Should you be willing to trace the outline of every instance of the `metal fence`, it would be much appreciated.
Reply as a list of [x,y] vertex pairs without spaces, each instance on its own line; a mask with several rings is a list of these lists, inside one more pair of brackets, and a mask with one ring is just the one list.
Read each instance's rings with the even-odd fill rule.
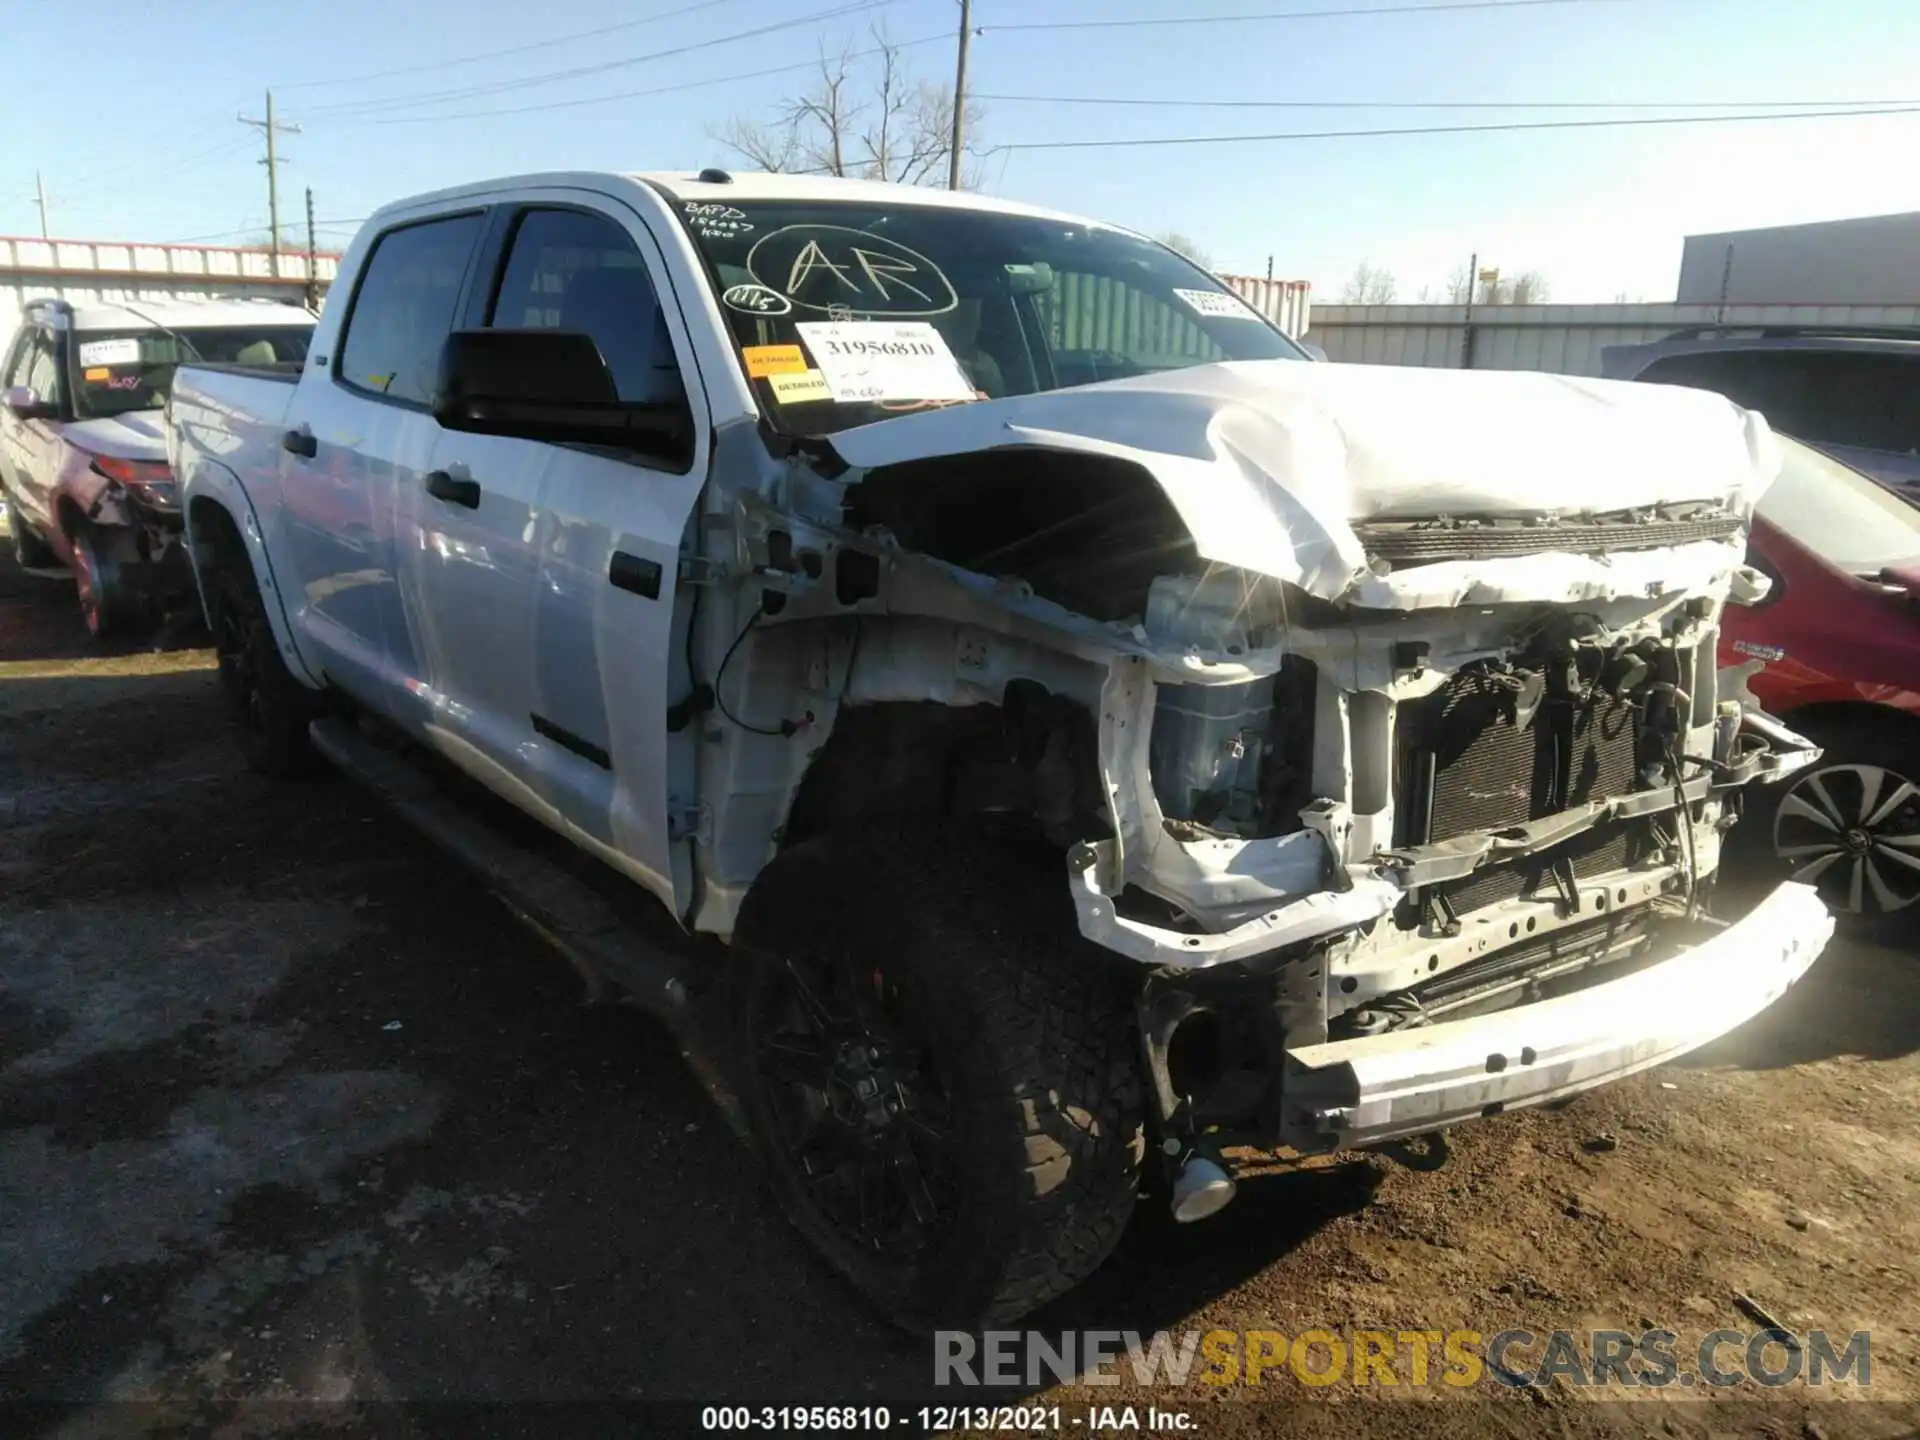
[[1900,328],[1920,326],[1920,305],[1731,305],[1655,303],[1586,305],[1492,305],[1467,308],[1461,305],[1325,305],[1315,308],[1313,337],[1332,361],[1426,367],[1529,370],[1588,376],[1599,376],[1605,347],[1649,343],[1685,329],[1703,327],[1819,326]]

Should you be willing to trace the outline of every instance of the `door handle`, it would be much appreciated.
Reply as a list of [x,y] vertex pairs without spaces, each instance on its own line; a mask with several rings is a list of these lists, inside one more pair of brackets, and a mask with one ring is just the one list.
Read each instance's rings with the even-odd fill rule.
[[282,448],[291,454],[305,458],[314,458],[317,454],[317,441],[310,431],[303,429],[286,431],[281,438]]
[[476,509],[480,506],[481,491],[479,483],[471,478],[457,478],[445,470],[434,470],[426,476],[425,487],[428,493],[438,499],[470,509]]
[[655,601],[660,597],[664,569],[659,562],[616,550],[610,558],[608,579],[613,586]]

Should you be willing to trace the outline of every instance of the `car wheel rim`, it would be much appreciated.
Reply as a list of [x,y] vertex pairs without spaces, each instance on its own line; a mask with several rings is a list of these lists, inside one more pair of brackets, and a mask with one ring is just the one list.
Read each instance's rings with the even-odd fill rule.
[[959,1207],[960,1170],[953,1110],[921,1034],[885,977],[844,958],[834,961],[789,959],[774,966],[758,1000],[753,1028],[755,1076],[770,1110],[777,1149],[813,1211],[857,1251],[882,1259],[909,1263],[937,1248],[950,1232]]
[[1828,903],[1851,914],[1889,914],[1905,910],[1920,899],[1920,787],[1898,772],[1870,765],[1826,766],[1803,777],[1783,798],[1775,814],[1773,839],[1776,854],[1791,867],[1792,879],[1815,885]]

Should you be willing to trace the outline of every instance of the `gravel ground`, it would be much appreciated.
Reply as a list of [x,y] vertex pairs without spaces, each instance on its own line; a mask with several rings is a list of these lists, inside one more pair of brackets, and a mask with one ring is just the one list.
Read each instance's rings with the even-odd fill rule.
[[[875,1321],[793,1238],[673,1035],[635,1012],[584,1006],[572,972],[464,877],[342,782],[273,786],[247,774],[223,735],[204,636],[182,619],[154,647],[109,651],[85,641],[66,582],[0,567],[0,1399],[44,1402],[34,1424],[74,1435],[146,1427],[233,1433],[431,1421],[378,1401],[922,1404],[931,1394],[932,1352]],[[1514,1114],[1457,1132],[1444,1165],[1415,1171],[1375,1157],[1252,1181],[1219,1220],[1180,1232],[1146,1217],[1093,1284],[1032,1322],[1035,1329],[1531,1329],[1756,1329],[1734,1297],[1747,1295],[1790,1328],[1873,1332],[1870,1391],[1775,1390],[1740,1412],[1700,1406],[1703,1386],[1627,1405],[1563,1386],[1450,1394],[1451,1404],[1404,1404],[1405,1390],[1300,1387],[1059,1388],[1030,1397],[1077,1418],[1093,1403],[1191,1411],[1194,1433],[1559,1434],[1914,1434],[1920,1382],[1920,966],[1905,943],[1836,945],[1784,1003],[1711,1050],[1554,1111]],[[529,1411],[463,1410],[462,1434]],[[375,1402],[337,1425],[312,1401]]]

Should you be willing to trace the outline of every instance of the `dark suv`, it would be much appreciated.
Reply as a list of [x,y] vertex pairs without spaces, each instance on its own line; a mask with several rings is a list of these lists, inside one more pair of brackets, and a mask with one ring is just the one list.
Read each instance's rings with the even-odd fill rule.
[[1920,498],[1920,331],[1821,331],[1804,328],[1741,328],[1685,331],[1653,344],[1610,347],[1603,351],[1603,375],[1613,378],[1682,385],[1715,391],[1764,414],[1775,429],[1809,443],[1910,497]]

